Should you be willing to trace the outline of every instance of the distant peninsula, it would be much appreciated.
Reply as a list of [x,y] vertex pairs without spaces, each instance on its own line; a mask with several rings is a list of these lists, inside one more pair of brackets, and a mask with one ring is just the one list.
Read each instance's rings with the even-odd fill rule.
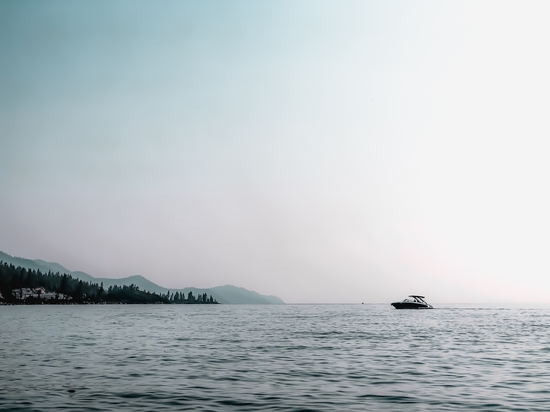
[[[52,275],[68,276],[64,282],[77,288],[85,289],[85,284],[89,285],[89,293],[82,292],[81,298],[68,299],[75,303],[83,302],[94,303],[88,298],[98,292],[103,300],[109,297],[111,303],[163,303],[206,304],[214,303],[233,304],[285,304],[282,300],[275,296],[265,295],[239,287],[228,285],[209,288],[201,288],[189,287],[178,289],[169,289],[158,285],[139,275],[116,279],[108,278],[96,278],[84,272],[78,271],[71,271],[59,264],[38,259],[34,260],[16,257],[0,251],[0,281],[0,285],[5,284],[3,268],[13,266],[28,273],[33,272],[42,276]],[[31,302],[40,294],[42,298],[55,296],[55,292],[61,297],[67,295],[61,289],[51,290],[55,283],[48,287],[33,283],[15,284],[8,282],[9,286],[3,286],[4,293],[0,288],[0,292],[5,297],[9,287],[12,296],[15,292],[18,297],[27,299]],[[35,287],[41,287],[44,289],[39,291]],[[78,286],[81,280],[83,286]],[[86,294],[87,302],[83,296]],[[99,292],[101,287],[104,292]]]
[[102,284],[92,283],[73,278],[71,275],[50,272],[42,273],[40,269],[34,270],[8,264],[0,261],[0,302],[7,304],[113,304],[117,303],[136,304],[162,303],[167,304],[215,304],[219,303],[210,295],[204,294],[196,296],[190,291],[187,296],[178,292],[172,294],[168,292],[164,295],[142,291],[137,285],[109,286],[107,291]]

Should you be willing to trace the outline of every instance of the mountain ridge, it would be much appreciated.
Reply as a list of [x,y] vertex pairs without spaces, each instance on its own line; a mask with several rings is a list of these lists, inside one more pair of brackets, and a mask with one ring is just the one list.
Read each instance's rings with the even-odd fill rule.
[[218,286],[211,288],[199,288],[195,287],[175,288],[166,288],[158,285],[141,275],[134,275],[116,279],[114,278],[98,278],[81,271],[71,271],[56,262],[49,262],[39,259],[29,259],[20,257],[12,256],[0,250],[0,260],[10,264],[44,272],[50,271],[55,272],[65,273],[83,281],[94,283],[103,283],[104,288],[115,285],[121,286],[133,284],[137,286],[142,290],[160,294],[173,293],[178,292],[187,294],[191,291],[195,296],[201,293],[206,293],[213,296],[219,303],[232,304],[284,304],[284,301],[277,297],[272,295],[263,295],[245,288],[231,285]]

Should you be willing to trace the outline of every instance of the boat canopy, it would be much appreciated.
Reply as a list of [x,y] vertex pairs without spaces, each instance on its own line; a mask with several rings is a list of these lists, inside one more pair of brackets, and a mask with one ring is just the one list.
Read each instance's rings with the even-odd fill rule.
[[409,297],[404,301],[411,301],[411,300],[418,303],[425,303],[427,304],[424,299],[424,296],[418,295],[409,295]]

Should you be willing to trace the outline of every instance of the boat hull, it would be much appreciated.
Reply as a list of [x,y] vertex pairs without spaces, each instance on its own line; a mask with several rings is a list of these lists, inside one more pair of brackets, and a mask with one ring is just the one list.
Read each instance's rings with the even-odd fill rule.
[[396,309],[433,309],[432,305],[427,304],[423,304],[414,302],[395,302],[390,304]]

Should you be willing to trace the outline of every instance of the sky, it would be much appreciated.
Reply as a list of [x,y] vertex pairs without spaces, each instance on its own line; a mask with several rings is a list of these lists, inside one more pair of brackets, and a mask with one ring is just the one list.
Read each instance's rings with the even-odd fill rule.
[[230,284],[281,297],[286,302],[318,303],[391,302],[412,294],[424,294],[429,302],[550,303],[550,206],[549,181],[550,3],[523,1],[192,1],[3,1],[0,7],[0,250],[12,255],[57,262],[71,270],[81,270],[97,277],[122,277],[139,274],[167,288],[208,287]]

